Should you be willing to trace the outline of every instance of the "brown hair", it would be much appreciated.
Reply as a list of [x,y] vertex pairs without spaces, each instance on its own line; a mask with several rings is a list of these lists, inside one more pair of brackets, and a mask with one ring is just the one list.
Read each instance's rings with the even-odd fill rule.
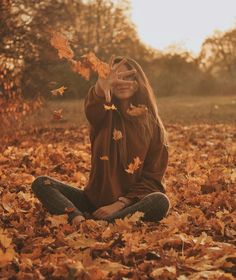
[[134,69],[136,70],[135,79],[137,81],[138,85],[138,89],[132,97],[131,96],[133,105],[143,104],[146,105],[152,116],[154,121],[155,121],[160,129],[161,137],[161,142],[167,146],[168,146],[168,136],[162,121],[159,115],[155,95],[148,79],[141,66],[133,59],[129,57],[121,56],[116,56],[114,60],[114,64],[118,63],[124,58],[128,61],[124,64],[130,69]]

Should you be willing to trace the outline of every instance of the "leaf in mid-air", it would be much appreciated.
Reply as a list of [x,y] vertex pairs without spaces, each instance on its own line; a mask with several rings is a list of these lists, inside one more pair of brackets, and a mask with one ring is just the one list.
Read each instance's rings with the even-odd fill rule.
[[74,57],[74,53],[70,47],[68,40],[65,36],[58,32],[53,32],[52,35],[52,37],[50,41],[51,45],[57,49],[58,50],[58,54],[60,58],[72,59]]
[[122,138],[123,136],[121,131],[116,129],[114,129],[113,134],[113,139],[117,141],[118,140]]
[[81,75],[84,79],[89,80],[91,75],[91,69],[87,66],[82,63],[80,62],[82,61],[76,61],[76,62],[73,67],[73,70]]
[[105,156],[100,156],[100,159],[103,160],[109,160],[108,156],[104,155]]
[[114,104],[110,105],[108,105],[104,104],[104,109],[107,110],[117,110],[116,106]]
[[58,120],[62,119],[63,118],[62,113],[63,109],[58,109],[60,110],[55,110],[53,113],[53,119]]
[[139,116],[147,112],[148,110],[148,108],[143,104],[138,104],[138,106],[136,106],[132,104],[130,104],[130,108],[128,108],[126,112],[131,116]]
[[51,90],[52,95],[55,96],[61,96],[59,95],[63,96],[65,89],[66,89],[68,88],[63,86],[57,89]]
[[97,72],[100,77],[105,78],[107,75],[109,71],[109,67],[108,64],[102,61],[98,58],[96,56],[93,52],[90,52],[82,56],[82,61],[83,65],[84,65],[90,68],[95,72]]
[[67,39],[66,36],[58,32],[52,32],[52,37],[50,41],[51,45],[57,49],[59,57],[62,58],[66,58],[71,64],[73,71],[74,71],[80,74],[84,79],[89,80],[91,75],[92,71],[98,74],[100,77],[105,78],[107,75],[109,71],[109,65],[101,60],[92,52],[88,52],[88,53],[81,56],[81,60],[79,62],[72,58],[74,57],[74,53],[71,48]]
[[125,169],[125,171],[131,174],[133,174],[140,166],[142,162],[138,156],[134,158],[134,162],[129,164],[128,167],[128,169]]

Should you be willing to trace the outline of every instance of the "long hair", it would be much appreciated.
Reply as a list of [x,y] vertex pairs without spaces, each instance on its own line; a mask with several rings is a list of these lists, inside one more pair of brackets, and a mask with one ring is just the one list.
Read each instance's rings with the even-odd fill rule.
[[125,57],[127,62],[125,64],[130,70],[134,69],[136,70],[135,79],[136,80],[138,84],[138,88],[134,95],[131,97],[134,105],[142,104],[146,105],[151,114],[153,119],[158,126],[160,130],[160,139],[163,144],[167,146],[168,146],[168,136],[167,132],[159,115],[156,99],[155,95],[148,79],[141,66],[133,59],[129,57],[121,56],[115,56],[113,64],[119,63]]

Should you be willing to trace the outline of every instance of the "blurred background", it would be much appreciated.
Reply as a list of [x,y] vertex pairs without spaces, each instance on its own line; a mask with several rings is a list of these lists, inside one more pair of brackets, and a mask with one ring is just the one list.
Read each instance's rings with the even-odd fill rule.
[[[2,132],[15,121],[15,127],[28,124],[47,125],[58,125],[79,124],[86,121],[83,112],[83,99],[87,93],[90,86],[94,84],[98,76],[94,74],[88,82],[70,69],[67,60],[59,58],[56,50],[50,43],[51,31],[58,31],[67,37],[78,61],[82,55],[90,51],[95,53],[98,58],[106,62],[112,54],[129,56],[135,59],[143,68],[148,77],[156,95],[160,113],[165,122],[178,122],[182,123],[203,122],[235,122],[236,92],[236,2],[230,0],[206,1],[184,0],[175,1],[147,0],[92,0],[88,1],[76,0],[33,1],[29,0],[2,0],[0,7],[0,113]],[[66,87],[64,94],[59,96],[52,96],[51,91],[62,86]],[[61,110],[61,117],[55,117],[55,111]]]

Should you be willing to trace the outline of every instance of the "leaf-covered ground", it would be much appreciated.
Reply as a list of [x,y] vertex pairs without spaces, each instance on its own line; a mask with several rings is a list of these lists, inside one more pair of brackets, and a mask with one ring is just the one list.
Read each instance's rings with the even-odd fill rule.
[[87,181],[90,170],[90,147],[87,124],[78,128],[46,130],[42,129],[23,132],[17,136],[1,139],[0,156],[0,272],[1,279],[165,279],[234,279],[236,259],[235,240],[236,233],[235,194],[236,173],[234,168],[236,156],[235,127],[231,125],[204,125],[187,126],[173,125],[166,125],[170,142],[170,160],[166,175],[167,190],[172,206],[168,216],[158,223],[141,221],[139,212],[124,220],[118,219],[113,225],[103,221],[85,220],[77,230],[68,224],[66,215],[50,215],[31,191],[31,183],[38,175],[48,175],[77,187],[83,188]]

